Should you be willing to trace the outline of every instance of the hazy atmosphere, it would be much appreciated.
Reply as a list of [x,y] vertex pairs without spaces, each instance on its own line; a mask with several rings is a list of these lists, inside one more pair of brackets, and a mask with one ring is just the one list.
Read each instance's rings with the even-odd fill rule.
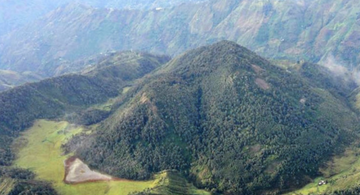
[[64,1],[26,0],[0,0],[0,195],[211,195],[360,195],[360,2],[353,0],[137,0],[132,1],[118,0],[103,1],[93,0]]

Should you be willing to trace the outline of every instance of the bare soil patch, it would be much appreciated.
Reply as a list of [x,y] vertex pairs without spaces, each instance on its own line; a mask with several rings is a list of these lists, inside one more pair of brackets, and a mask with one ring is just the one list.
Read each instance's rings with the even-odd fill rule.
[[270,86],[265,80],[258,78],[255,80],[256,85],[257,85],[261,88],[265,90],[270,89]]
[[260,67],[256,65],[252,64],[252,69],[258,74],[262,73],[262,72],[265,70]]
[[119,180],[119,179],[91,170],[86,164],[76,157],[71,157],[64,161],[65,171],[64,182],[68,184],[74,184],[92,182],[100,181],[104,181]]
[[259,152],[261,149],[261,145],[259,144],[257,144],[250,147],[250,152],[254,154],[255,153]]

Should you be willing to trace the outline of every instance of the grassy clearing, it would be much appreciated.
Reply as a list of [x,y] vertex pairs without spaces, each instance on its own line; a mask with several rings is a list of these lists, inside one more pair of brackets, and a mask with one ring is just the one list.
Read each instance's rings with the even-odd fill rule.
[[301,195],[316,194],[320,194],[328,189],[329,185],[329,184],[321,186],[318,186],[318,182],[324,179],[325,178],[320,177],[315,179],[314,179],[313,183],[311,183],[307,185],[301,189],[297,191],[289,193],[287,194],[292,195]]
[[122,94],[126,94],[131,88],[132,87],[125,87],[122,92]]
[[98,104],[91,107],[91,108],[96,109],[107,111],[110,111],[113,104],[114,104],[115,100],[115,98],[110,98],[108,101],[102,104]]
[[[322,173],[323,177],[316,178],[313,182],[307,185],[301,189],[287,194],[291,195],[300,195],[317,194],[321,194],[325,192],[329,192],[340,189],[347,189],[356,186],[360,186],[360,150],[357,146],[352,146],[347,149],[343,154],[336,156],[330,161],[329,161],[326,166],[319,171]],[[317,185],[320,180],[327,180],[329,184],[322,186]]]
[[168,171],[165,171],[161,172],[155,176],[156,180],[155,179],[154,186],[155,186],[150,192],[153,194],[168,194],[195,195],[209,195],[210,193],[206,191],[197,189],[195,186],[187,182],[185,179],[175,172]]
[[299,70],[302,66],[304,62],[305,61],[297,61],[299,62],[288,60],[270,60],[271,63],[276,66],[286,70],[290,69],[291,71],[291,69],[295,70]]
[[132,181],[119,181],[101,182],[73,185],[68,185],[63,183],[64,171],[63,161],[68,157],[63,155],[62,156],[61,144],[74,135],[81,132],[83,128],[73,126],[66,122],[56,122],[43,120],[39,120],[27,131],[23,135],[20,139],[22,140],[26,139],[27,143],[22,146],[18,146],[17,159],[14,165],[23,168],[28,168],[37,174],[38,179],[44,180],[52,182],[55,189],[61,194],[65,195],[69,194],[70,195],[91,194],[98,195],[105,194],[110,195],[114,194],[118,195],[127,194],[134,191],[141,191],[145,189],[154,187],[154,181],[146,181],[142,182]]
[[[181,176],[164,171],[156,175],[154,180],[146,181],[109,181],[70,185],[64,183],[63,178],[65,174],[63,161],[69,157],[62,154],[61,145],[73,136],[83,131],[83,127],[77,127],[64,121],[58,122],[43,120],[38,120],[33,126],[14,142],[13,149],[17,154],[17,159],[14,166],[31,169],[36,174],[38,179],[52,182],[56,191],[63,195],[80,195],[84,194],[89,195],[99,195],[103,194],[110,195],[126,195],[135,191],[140,192],[146,189],[153,189],[157,193],[166,191],[166,194],[175,194],[180,191],[185,191],[191,194],[208,194],[208,192],[198,189],[183,178]],[[11,181],[1,182],[0,189],[11,189],[6,186],[2,188],[1,185],[12,185]],[[175,193],[168,191],[173,189]]]

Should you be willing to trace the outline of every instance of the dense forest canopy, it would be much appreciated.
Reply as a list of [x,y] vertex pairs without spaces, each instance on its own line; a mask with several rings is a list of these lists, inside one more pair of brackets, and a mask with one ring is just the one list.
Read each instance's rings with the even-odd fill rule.
[[[122,178],[139,179],[149,179],[152,174],[165,169],[176,169],[200,186],[223,193],[246,194],[260,193],[265,190],[275,190],[281,191],[308,183],[307,176],[313,177],[318,174],[318,167],[337,150],[341,150],[341,145],[352,140],[358,131],[358,116],[344,103],[343,94],[330,92],[341,88],[336,79],[326,77],[322,68],[308,68],[309,64],[303,64],[301,69],[292,73],[277,67],[248,50],[231,42],[224,41],[210,46],[190,51],[171,61],[141,83],[139,87],[127,93],[128,98],[124,98],[116,104],[117,110],[101,123],[94,134],[77,136],[64,147],[69,151],[76,150],[76,154],[95,168]],[[348,92],[356,86],[348,86]],[[347,117],[338,119],[339,115]],[[313,77],[320,74],[324,77]]]

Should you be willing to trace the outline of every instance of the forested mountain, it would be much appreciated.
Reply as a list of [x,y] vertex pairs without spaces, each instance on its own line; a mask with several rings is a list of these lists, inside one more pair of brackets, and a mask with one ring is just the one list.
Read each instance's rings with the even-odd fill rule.
[[356,67],[359,62],[357,42],[359,37],[359,1],[351,0],[330,1],[290,0],[253,1],[247,0],[238,1],[232,0],[214,0],[195,4],[183,4],[169,9],[157,10],[129,10],[97,9],[77,4],[68,5],[48,14],[41,19],[9,34],[0,38],[0,68],[18,71],[34,70],[42,73],[40,68],[50,63],[56,68],[62,60],[75,60],[102,52],[133,49],[176,55],[189,48],[193,48],[223,39],[232,40],[251,49],[264,56],[274,58],[289,58],[295,60],[305,60],[313,62],[319,62],[326,65],[341,65],[350,68]]
[[223,41],[213,45],[190,51],[174,59],[138,84],[113,106],[113,113],[99,125],[94,133],[78,135],[64,146],[67,152],[75,151],[78,156],[94,168],[121,178],[140,179],[149,179],[152,174],[163,170],[174,169],[179,171],[198,186],[220,193],[231,194],[252,194],[277,193],[301,186],[309,182],[309,178],[317,176],[319,168],[334,152],[342,150],[344,144],[348,144],[358,137],[359,128],[357,115],[346,102],[346,95],[354,89],[357,85],[332,78],[323,67],[308,63],[298,64],[298,68],[285,70],[274,65],[245,48],[228,41]]
[[[186,52],[169,61],[169,57],[136,52],[111,52],[82,61],[76,61],[77,65],[65,62],[56,69],[46,69],[59,75],[70,72],[77,72],[10,89],[0,94],[0,193],[14,194],[27,190],[36,193],[55,193],[50,183],[36,180],[34,175],[27,170],[10,167],[15,157],[12,140],[17,137],[37,119],[67,120],[72,123],[85,126],[96,124],[90,132],[79,133],[63,145],[64,153],[73,153],[94,169],[121,178],[140,180],[150,179],[156,173],[166,170],[175,171],[164,179],[169,183],[135,194],[163,193],[169,192],[177,194],[193,192],[194,187],[188,189],[188,181],[213,193],[236,194],[280,194],[303,186],[321,174],[319,170],[336,154],[341,153],[359,138],[359,121],[356,108],[359,90],[355,81],[334,75],[330,70],[318,65],[301,61],[288,65],[275,61],[271,63],[253,52],[233,42],[223,41],[218,43]],[[111,109],[101,109],[93,105],[106,102],[113,97]],[[342,193],[341,189],[333,193]],[[357,189],[346,190],[351,192]]]
[[[95,64],[84,69],[83,74],[71,74],[44,80],[36,83],[26,84],[0,93],[0,183],[10,185],[10,189],[14,189],[9,194],[18,194],[21,190],[25,191],[30,188],[35,190],[34,194],[39,194],[42,189],[46,190],[49,184],[29,181],[34,179],[34,175],[25,170],[21,170],[9,168],[15,156],[10,146],[15,138],[19,136],[22,131],[31,126],[36,119],[55,119],[64,118],[73,122],[74,119],[78,119],[81,124],[90,124],[98,122],[108,115],[110,111],[106,111],[95,109],[87,109],[92,105],[105,102],[110,98],[121,95],[123,88],[133,84],[134,80],[140,78],[169,60],[167,56],[157,56],[144,53],[128,52],[122,52],[120,53],[115,53],[101,59]],[[0,191],[8,188],[1,185]],[[71,119],[66,117],[71,115]],[[33,192],[29,189],[29,193]]]

